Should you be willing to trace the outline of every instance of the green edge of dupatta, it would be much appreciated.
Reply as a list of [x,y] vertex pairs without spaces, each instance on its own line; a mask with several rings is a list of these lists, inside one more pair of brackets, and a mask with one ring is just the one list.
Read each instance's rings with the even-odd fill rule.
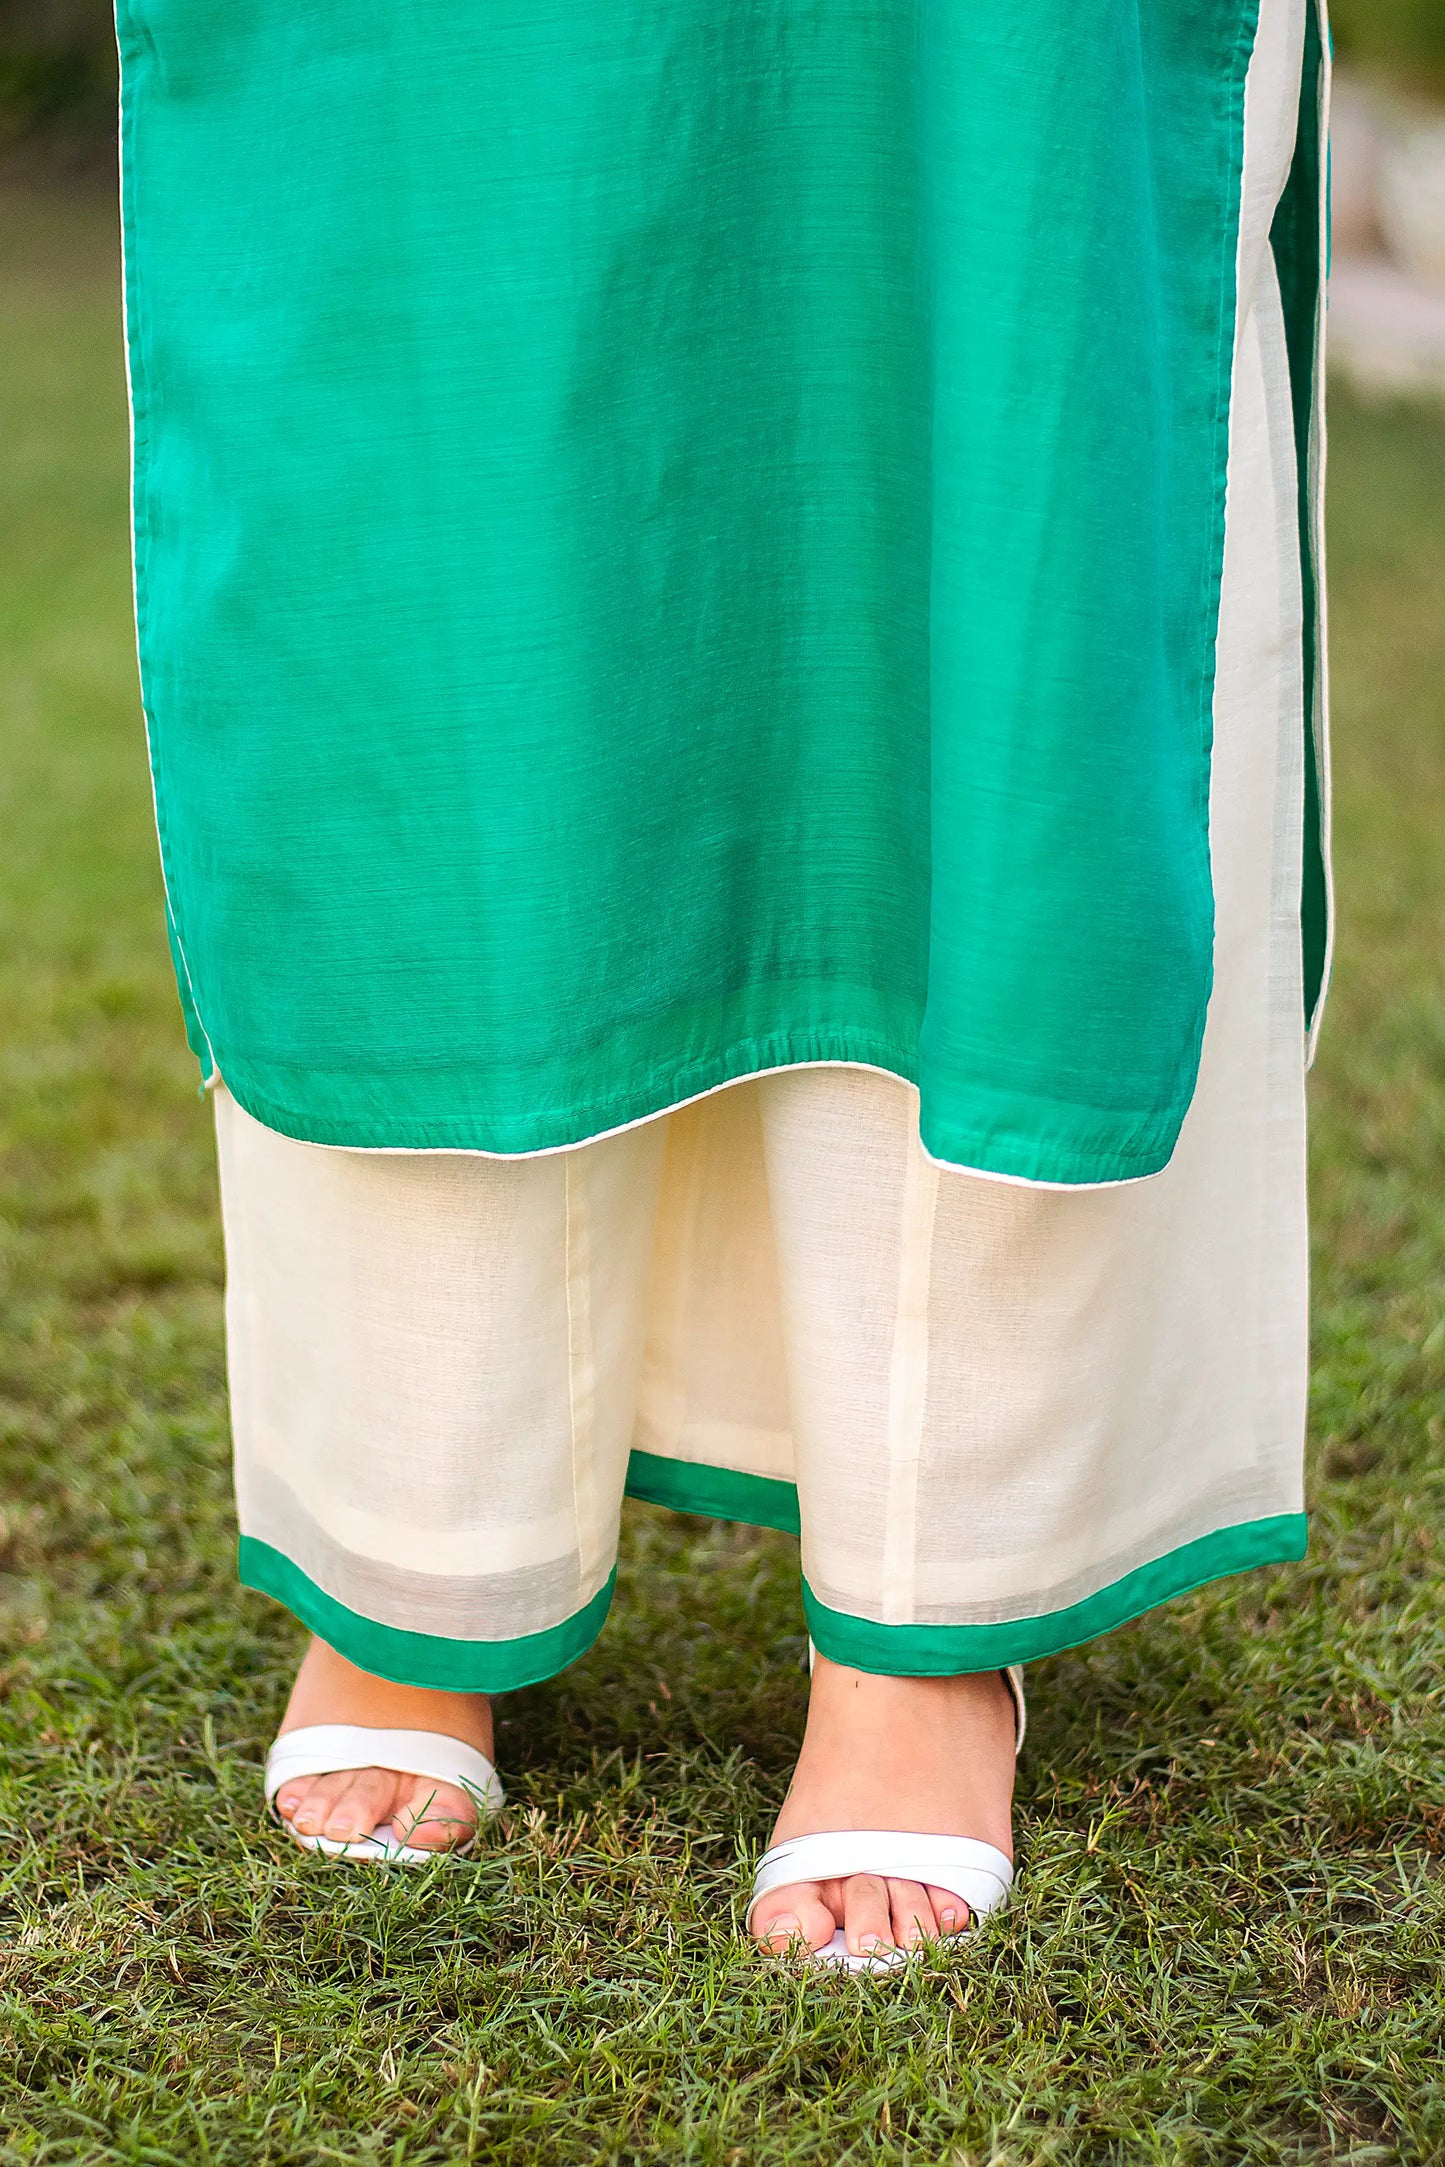
[[1284,314],[1298,468],[1300,552],[1304,620],[1305,828],[1301,894],[1301,926],[1306,1026],[1316,1025],[1326,991],[1330,938],[1328,809],[1323,786],[1325,715],[1323,627],[1323,567],[1318,516],[1323,451],[1318,404],[1318,374],[1328,242],[1328,156],[1322,121],[1328,50],[1328,27],[1323,0],[1315,0],[1308,11],[1296,151],[1270,235]]
[[615,1588],[616,1568],[589,1603],[553,1628],[512,1639],[488,1640],[451,1639],[392,1627],[364,1617],[322,1590],[286,1556],[258,1538],[240,1537],[238,1566],[243,1584],[278,1601],[342,1655],[371,1674],[407,1685],[492,1693],[511,1691],[553,1677],[587,1652],[603,1627]]

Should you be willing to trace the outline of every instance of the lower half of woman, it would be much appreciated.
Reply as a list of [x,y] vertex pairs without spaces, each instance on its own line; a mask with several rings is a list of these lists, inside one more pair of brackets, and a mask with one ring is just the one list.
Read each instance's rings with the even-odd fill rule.
[[540,6],[508,20],[447,0],[426,19],[261,1],[223,28],[205,6],[122,0],[128,324],[135,410],[137,614],[173,945],[192,1041],[215,1095],[229,1272],[227,1312],[243,1574],[313,1631],[267,1776],[275,1809],[304,1846],[404,1861],[467,1839],[497,1797],[489,1696],[555,1675],[604,1628],[624,1495],[797,1533],[814,1672],[802,1755],[748,1914],[760,1943],[873,1961],[980,1918],[1007,1889],[1021,1667],[1224,1573],[1301,1554],[1305,1354],[1304,1069],[1326,950],[1317,410],[1324,25],[1312,0],[1210,0],[1168,21],[1123,0],[1081,19],[1051,0],[1011,11],[666,0]]

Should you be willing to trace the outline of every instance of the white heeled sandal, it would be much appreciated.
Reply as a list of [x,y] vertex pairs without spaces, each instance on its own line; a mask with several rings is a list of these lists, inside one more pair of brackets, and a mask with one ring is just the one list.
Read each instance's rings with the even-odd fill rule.
[[[842,1879],[861,1873],[945,1888],[969,1907],[970,1930],[1004,1902],[1012,1885],[1014,1869],[1009,1858],[995,1847],[977,1839],[935,1834],[863,1830],[827,1832],[791,1838],[769,1849],[757,1867],[744,1929],[749,1932],[760,1899],[781,1885]],[[882,1972],[909,1961],[926,1943],[913,1949],[887,1948],[859,1955],[849,1952],[841,1926],[823,1949],[807,1952],[810,1963],[858,1972]],[[1000,1672],[1008,1686],[1015,1709],[1015,1754],[1021,1752],[1027,1726],[1021,1665]]]
[[459,1856],[475,1841],[475,1829],[462,1843],[439,1850],[410,1845],[397,1837],[390,1823],[379,1826],[372,1835],[349,1841],[302,1833],[276,1811],[275,1799],[282,1786],[296,1779],[372,1767],[429,1778],[464,1791],[477,1805],[479,1823],[498,1812],[505,1796],[493,1764],[475,1748],[448,1735],[424,1731],[395,1730],[349,1725],[318,1725],[285,1732],[272,1744],[265,1766],[265,1795],[267,1806],[300,1848],[324,1855],[387,1865],[422,1866],[441,1856]]

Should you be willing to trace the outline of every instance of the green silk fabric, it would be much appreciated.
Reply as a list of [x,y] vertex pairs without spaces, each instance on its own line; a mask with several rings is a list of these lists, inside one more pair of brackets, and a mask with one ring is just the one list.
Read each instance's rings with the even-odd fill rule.
[[363,9],[328,0],[120,0],[128,317],[136,443],[135,531],[141,664],[177,967],[196,1051],[259,1120],[319,1143],[524,1152],[575,1142],[757,1069],[810,1060],[866,1061],[919,1083],[923,1142],[943,1161],[1068,1184],[1140,1177],[1166,1164],[1193,1090],[1211,975],[1208,755],[1223,528],[1243,99],[1255,0],[1008,0],[453,0]]

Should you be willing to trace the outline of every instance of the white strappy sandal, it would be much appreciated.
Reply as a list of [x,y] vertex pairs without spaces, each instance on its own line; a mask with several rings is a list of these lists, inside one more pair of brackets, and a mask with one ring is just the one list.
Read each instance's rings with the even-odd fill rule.
[[410,1845],[398,1838],[390,1824],[380,1825],[371,1836],[348,1841],[299,1832],[275,1810],[275,1799],[282,1786],[296,1779],[372,1767],[424,1777],[461,1789],[477,1804],[479,1823],[497,1813],[505,1799],[494,1765],[477,1749],[446,1734],[345,1725],[324,1725],[299,1728],[277,1737],[268,1754],[265,1769],[265,1803],[300,1848],[333,1857],[390,1865],[419,1866],[464,1853],[475,1839],[475,1831],[462,1843],[439,1850]]
[[[750,1933],[757,1904],[773,1889],[795,1883],[834,1880],[862,1873],[946,1888],[967,1904],[974,1927],[1005,1901],[1013,1880],[1013,1862],[993,1845],[971,1838],[934,1834],[867,1830],[827,1832],[788,1839],[766,1852],[757,1868],[744,1929]],[[808,1952],[807,1962],[858,1972],[882,1972],[906,1962],[928,1944],[911,1949],[886,1948],[858,1956],[849,1951],[841,1926],[824,1949]],[[1002,1671],[1015,1708],[1015,1754],[1022,1750],[1027,1724],[1021,1665]]]

